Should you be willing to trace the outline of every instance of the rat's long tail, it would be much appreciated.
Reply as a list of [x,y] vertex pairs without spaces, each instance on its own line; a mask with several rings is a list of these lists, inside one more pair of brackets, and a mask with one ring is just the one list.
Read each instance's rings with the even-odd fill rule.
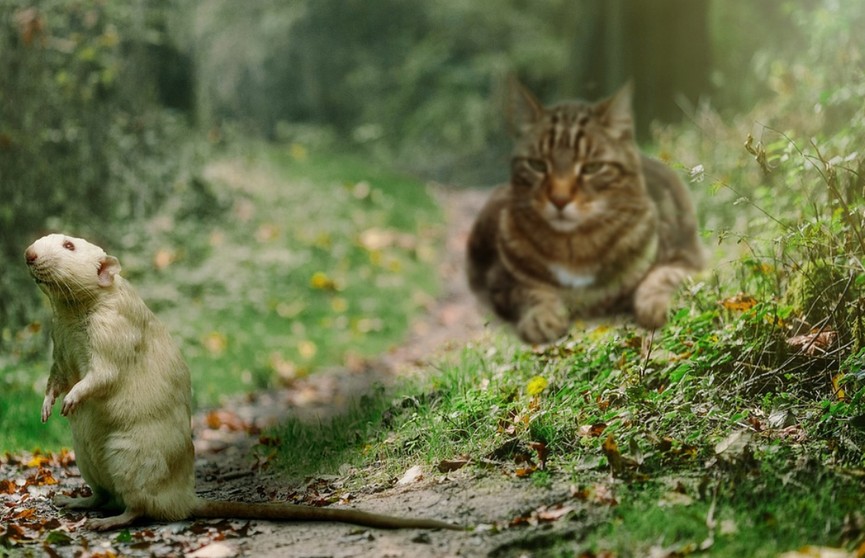
[[208,500],[199,498],[192,512],[192,517],[203,518],[259,519],[277,521],[311,521],[342,522],[377,528],[388,529],[406,528],[462,530],[462,527],[439,520],[420,518],[403,518],[351,509],[307,506],[282,503],[248,503]]

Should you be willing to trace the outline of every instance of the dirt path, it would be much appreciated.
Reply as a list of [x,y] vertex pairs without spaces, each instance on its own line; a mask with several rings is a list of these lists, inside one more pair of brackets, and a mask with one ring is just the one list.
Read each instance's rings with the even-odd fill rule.
[[[437,518],[473,528],[465,531],[375,530],[340,524],[225,521],[195,521],[139,526],[117,533],[97,533],[82,528],[86,516],[58,512],[48,499],[59,484],[66,491],[83,489],[84,483],[68,454],[0,457],[0,477],[0,491],[3,503],[0,554],[5,556],[6,541],[13,543],[10,552],[25,555],[114,557],[119,556],[186,556],[212,558],[235,556],[276,557],[375,557],[522,556],[555,540],[576,538],[594,515],[580,512],[581,503],[561,480],[543,489],[492,468],[484,471],[470,466],[448,474],[425,469],[411,480],[372,483],[347,496],[338,477],[310,478],[306,487],[292,486],[268,468],[258,469],[253,448],[260,441],[257,432],[289,416],[318,421],[333,415],[378,383],[385,384],[398,375],[423,373],[442,353],[485,335],[484,320],[465,284],[463,266],[466,232],[487,194],[471,190],[436,191],[446,216],[446,245],[440,269],[443,289],[440,296],[413,325],[405,343],[361,367],[328,369],[297,382],[289,388],[242,397],[227,403],[223,408],[200,412],[193,417],[198,491],[206,496],[225,499],[270,501],[300,499],[321,490],[338,495],[350,506],[371,511]],[[576,510],[581,522],[550,521]]]
[[[508,522],[519,517],[530,517],[539,507],[552,506],[569,498],[569,487],[560,485],[541,491],[528,483],[502,477],[499,473],[480,473],[461,470],[447,475],[427,470],[417,481],[353,495],[351,506],[373,511],[435,517],[474,527],[474,531],[459,532],[383,531],[336,524],[284,524],[256,522],[240,538],[212,543],[201,552],[227,555],[313,557],[385,556],[396,557],[483,556],[522,556],[527,547],[543,546],[543,539],[576,536],[561,530],[574,527],[547,525],[542,533],[532,534],[532,529],[507,530]],[[436,194],[446,215],[446,248],[441,267],[442,293],[425,314],[415,322],[405,343],[359,371],[337,368],[313,375],[284,390],[262,394],[230,406],[242,422],[264,428],[291,413],[302,418],[326,417],[377,382],[385,383],[394,375],[415,373],[442,353],[484,335],[486,325],[465,283],[463,267],[465,240],[472,222],[487,194],[476,190],[438,190]],[[275,499],[285,490],[278,479],[267,474],[246,475],[248,448],[257,441],[240,429],[234,434],[208,428],[208,414],[196,417],[199,463],[199,492],[222,497],[242,497],[256,491]]]

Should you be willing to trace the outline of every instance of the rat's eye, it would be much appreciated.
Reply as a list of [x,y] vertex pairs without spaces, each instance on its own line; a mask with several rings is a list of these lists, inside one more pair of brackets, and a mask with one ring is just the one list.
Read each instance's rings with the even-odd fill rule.
[[68,250],[71,251],[75,251],[75,247],[74,243],[68,240],[63,243],[63,247]]

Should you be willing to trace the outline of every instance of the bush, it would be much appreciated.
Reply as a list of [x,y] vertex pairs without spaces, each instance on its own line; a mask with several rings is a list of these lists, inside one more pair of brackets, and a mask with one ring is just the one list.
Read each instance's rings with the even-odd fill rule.
[[0,90],[0,227],[5,232],[0,240],[0,321],[3,325],[0,345],[7,343],[15,330],[32,317],[39,294],[30,282],[21,258],[25,246],[44,232],[61,230],[101,242],[126,232],[130,224],[155,212],[189,172],[189,160],[183,160],[186,124],[182,117],[165,111],[157,104],[159,71],[154,48],[165,43],[165,2],[132,4],[84,0],[72,3],[59,0],[41,2],[35,7],[25,0],[11,0],[0,5],[0,69],[4,85]]

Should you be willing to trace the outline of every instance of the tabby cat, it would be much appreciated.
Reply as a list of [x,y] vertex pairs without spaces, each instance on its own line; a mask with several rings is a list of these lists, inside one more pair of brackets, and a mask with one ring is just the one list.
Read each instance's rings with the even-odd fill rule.
[[520,337],[528,343],[547,343],[566,335],[574,318],[632,312],[638,324],[651,330],[665,324],[672,296],[685,277],[703,267],[703,250],[698,239],[695,211],[686,187],[673,171],[660,162],[642,155],[635,144],[630,83],[610,98],[596,103],[566,102],[545,109],[524,86],[513,80],[509,89],[509,122],[516,139],[511,161],[511,182],[494,190],[478,217],[468,239],[468,281],[474,293],[503,319],[514,324]]

